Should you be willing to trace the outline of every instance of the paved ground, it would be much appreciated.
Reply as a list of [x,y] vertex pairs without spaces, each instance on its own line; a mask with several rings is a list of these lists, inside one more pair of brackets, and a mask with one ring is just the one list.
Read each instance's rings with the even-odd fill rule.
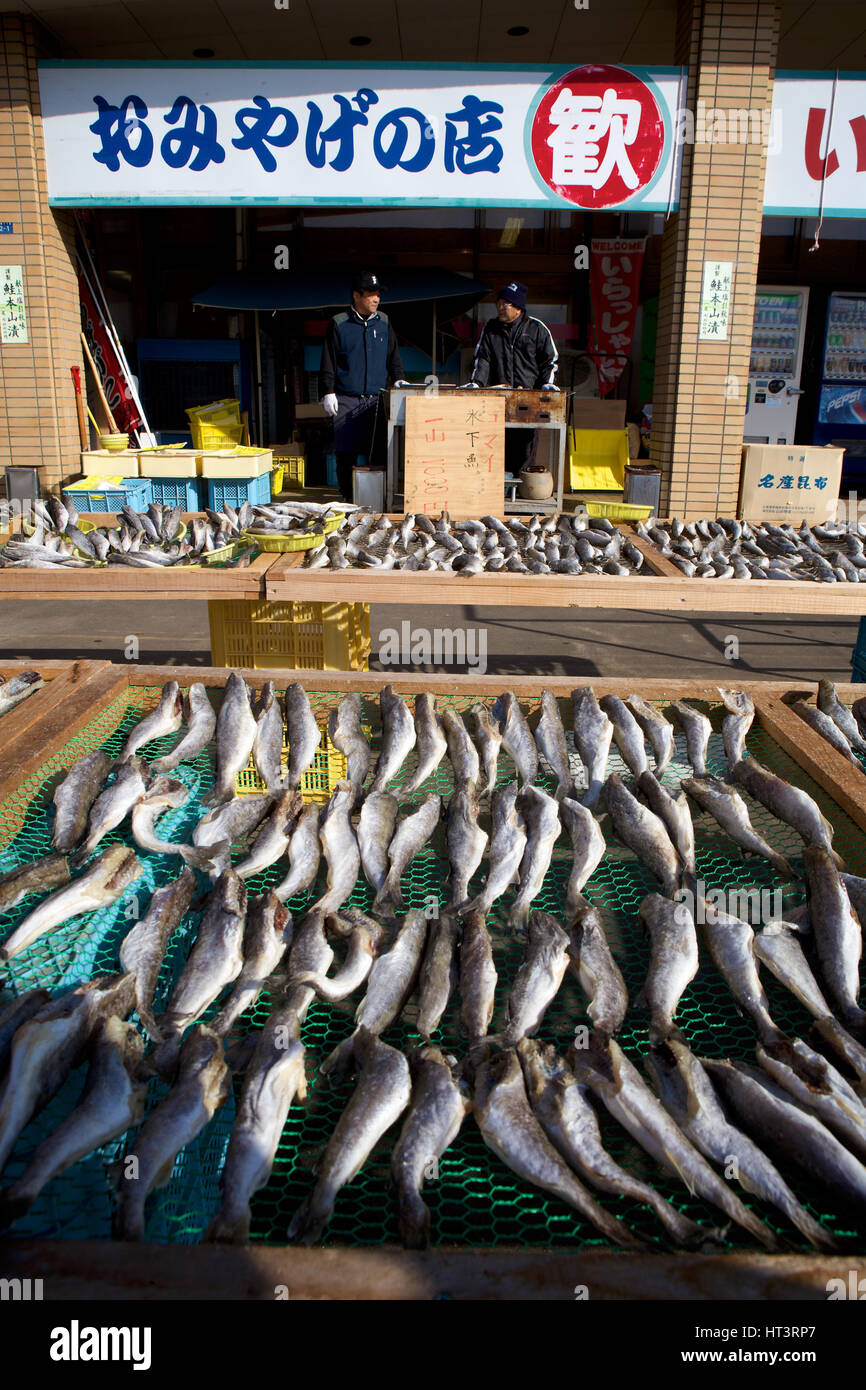
[[[735,672],[744,678],[813,678],[850,679],[850,656],[857,637],[858,620],[803,617],[784,619],[722,614],[693,618],[636,611],[590,610],[577,617],[560,617],[552,610],[444,606],[440,609],[382,606],[372,609],[373,668],[384,665],[377,659],[385,629],[400,635],[405,621],[417,639],[418,629],[463,630],[474,668],[486,641],[486,667],[492,673],[624,676],[730,679]],[[0,659],[19,659],[95,657],[123,661],[131,638],[137,639],[139,659],[157,663],[206,665],[209,661],[207,605],[172,602],[68,602],[56,605],[40,601],[0,604]],[[391,668],[467,671],[467,666],[406,663]],[[737,638],[738,651],[728,639]]]

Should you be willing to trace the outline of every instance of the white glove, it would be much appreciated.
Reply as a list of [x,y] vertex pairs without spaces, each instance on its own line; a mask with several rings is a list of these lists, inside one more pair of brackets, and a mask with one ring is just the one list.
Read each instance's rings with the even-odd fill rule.
[[330,416],[334,417],[338,414],[339,406],[338,400],[336,394],[328,393],[323,398],[322,403],[326,413]]
[[464,384],[463,389],[480,389],[478,383],[474,381],[469,382]]
[[401,388],[410,387],[412,383],[404,379],[401,379],[394,382],[394,388]]

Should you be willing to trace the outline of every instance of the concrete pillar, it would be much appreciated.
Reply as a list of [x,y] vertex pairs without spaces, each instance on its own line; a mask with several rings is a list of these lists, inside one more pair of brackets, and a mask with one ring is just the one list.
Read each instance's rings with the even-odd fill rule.
[[70,365],[82,365],[79,300],[75,264],[73,213],[49,208],[36,63],[37,41],[33,22],[20,15],[0,14],[0,220],[13,223],[12,235],[0,235],[0,265],[22,265],[27,324],[27,343],[0,343],[0,468],[10,465],[38,467],[43,489],[79,474],[79,439]]
[[[695,116],[695,142],[683,144],[680,210],[667,223],[663,243],[652,431],[651,457],[663,470],[660,513],[694,519],[702,516],[733,515],[737,504],[752,324],[761,229],[766,150],[780,20],[776,0],[680,0],[676,61],[688,65],[686,106]],[[728,339],[722,341],[700,341],[699,328],[704,261],[716,258],[734,263]],[[748,124],[730,112],[751,112]]]

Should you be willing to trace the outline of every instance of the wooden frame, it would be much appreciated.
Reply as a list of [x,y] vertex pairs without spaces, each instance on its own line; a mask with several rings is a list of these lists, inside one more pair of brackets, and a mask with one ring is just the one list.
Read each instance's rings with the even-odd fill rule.
[[591,1300],[826,1300],[828,1279],[840,1278],[847,1288],[850,1270],[866,1275],[866,1258],[751,1254],[713,1255],[643,1255],[611,1251],[577,1252],[495,1248],[473,1249],[441,1247],[412,1253],[395,1247],[373,1248],[224,1247],[24,1240],[6,1240],[2,1245],[4,1277],[42,1279],[45,1300],[138,1301],[241,1300],[275,1302],[277,1288],[285,1288],[291,1301],[315,1299],[372,1301],[467,1300],[575,1301],[575,1285],[586,1285]]
[[[257,1245],[241,1249],[6,1239],[2,1244],[4,1276],[43,1278],[47,1299],[274,1299],[276,1286],[285,1285],[291,1298],[403,1300],[432,1299],[573,1299],[575,1284],[585,1284],[596,1299],[767,1300],[826,1299],[827,1279],[866,1276],[866,1256],[774,1256],[758,1253],[723,1255],[636,1255],[613,1251],[435,1248],[419,1254],[392,1247],[305,1249]],[[49,684],[1,719],[5,750],[0,775],[0,801],[81,725],[93,719],[124,687],[159,686],[169,679],[221,687],[232,670],[98,662],[54,663]],[[815,694],[816,682],[736,682],[753,697],[759,722],[862,828],[866,829],[866,778],[780,701],[784,693]],[[507,687],[524,699],[538,701],[542,687],[567,697],[579,682],[573,678],[533,676],[449,676],[395,674],[391,683],[401,693],[497,694]],[[382,673],[312,672],[245,670],[240,672],[254,687],[271,678],[280,690],[296,679],[307,690],[376,692],[387,679]],[[718,686],[701,681],[606,678],[589,681],[597,694],[634,691],[649,699],[683,698],[719,702]],[[866,693],[864,686],[841,684],[836,687],[843,701]],[[28,668],[28,662],[0,665],[5,675]]]
[[49,682],[0,718],[0,802],[7,797],[47,758],[68,742],[71,730],[85,723],[127,687],[128,679],[125,669],[104,661],[84,661],[69,663],[5,663],[1,668],[7,676],[25,670],[52,668]]
[[[644,555],[647,572],[629,576],[587,575],[528,576],[502,572],[465,577],[432,572],[356,569],[337,571],[304,569],[305,552],[263,552],[245,570],[166,568],[142,581],[142,570],[119,567],[96,570],[34,571],[0,568],[0,599],[91,600],[248,600],[328,602],[525,607],[634,610],[644,612],[781,614],[787,616],[822,614],[839,618],[866,616],[866,585],[808,583],[801,581],[690,580],[626,523],[618,525]],[[87,514],[96,524],[115,523],[114,514]]]
[[265,583],[267,599],[424,605],[445,605],[606,609],[691,613],[741,613],[798,615],[813,614],[854,617],[866,615],[866,585],[807,583],[803,581],[709,580],[689,579],[627,525],[618,524],[644,556],[647,573],[625,576],[591,575],[527,576],[503,572],[467,577],[401,570],[350,569],[338,571],[305,569],[303,553],[282,554],[268,572]]

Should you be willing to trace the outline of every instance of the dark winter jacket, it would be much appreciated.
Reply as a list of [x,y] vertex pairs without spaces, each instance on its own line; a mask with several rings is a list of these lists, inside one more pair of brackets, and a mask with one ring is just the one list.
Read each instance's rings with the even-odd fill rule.
[[379,312],[364,320],[354,308],[335,315],[327,326],[320,370],[320,394],[373,395],[404,375],[395,333],[386,314]]
[[482,387],[504,384],[512,388],[541,389],[554,386],[558,354],[549,330],[540,320],[528,316],[525,310],[511,325],[504,324],[495,317],[486,323],[477,344],[471,381]]

